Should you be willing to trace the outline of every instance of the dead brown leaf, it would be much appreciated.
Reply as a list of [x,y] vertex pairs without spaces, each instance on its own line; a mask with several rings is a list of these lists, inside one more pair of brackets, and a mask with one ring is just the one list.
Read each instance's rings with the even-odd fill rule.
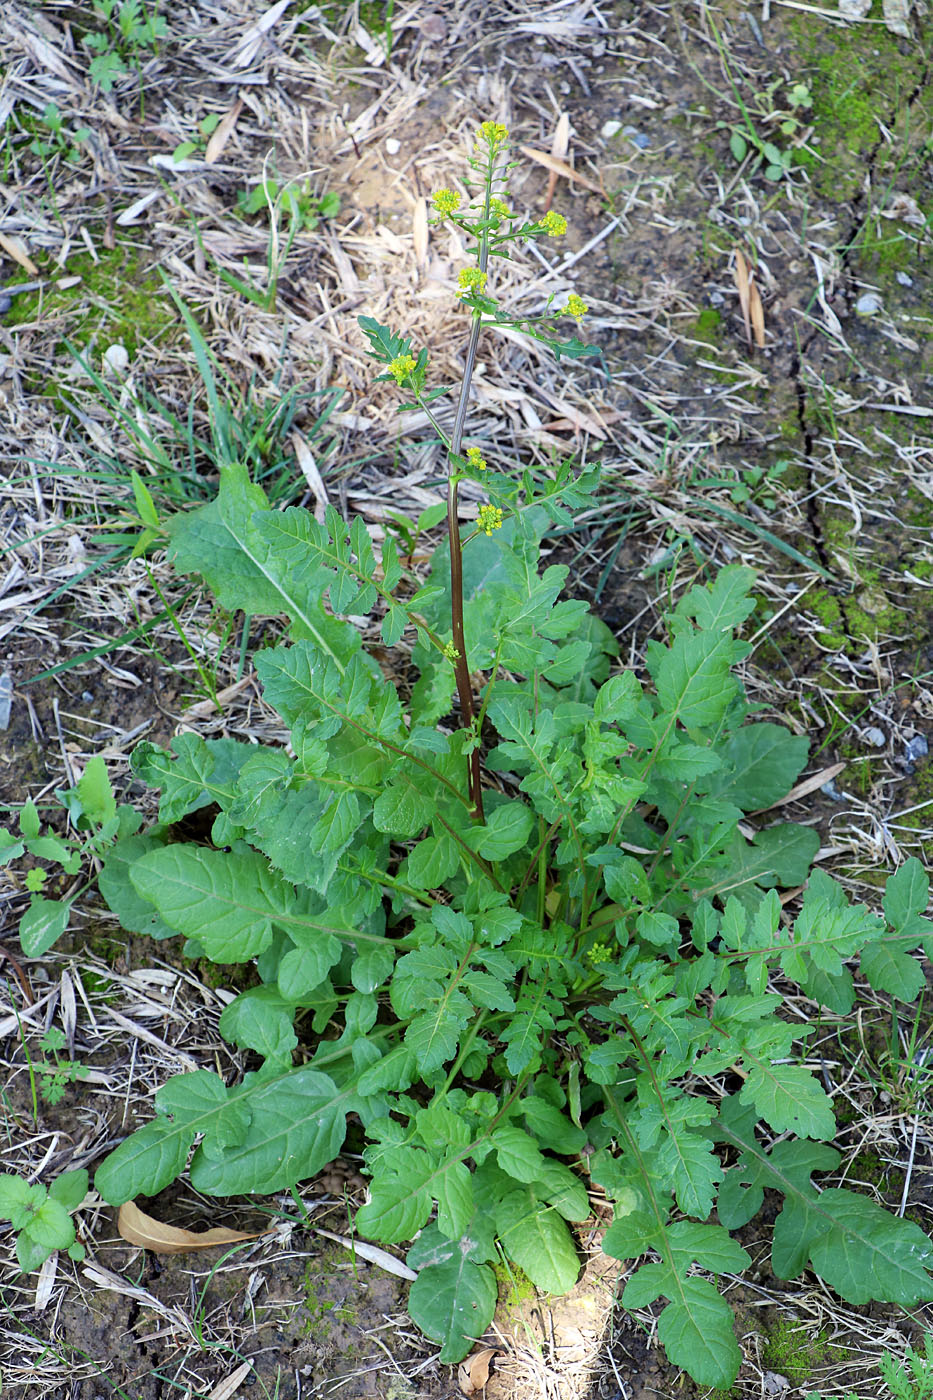
[[142,1211],[131,1201],[121,1206],[118,1215],[117,1226],[120,1236],[129,1243],[161,1254],[176,1254],[254,1239],[269,1231],[243,1232],[221,1227],[199,1232],[192,1231],[160,1222]]
[[234,105],[224,116],[210,137],[205,150],[205,162],[211,164],[217,161],[222,153],[236,125],[237,120],[244,105],[242,99],[238,99]]
[[485,1347],[474,1353],[458,1366],[458,1383],[464,1395],[472,1395],[484,1389],[488,1381],[492,1359],[497,1353],[497,1348]]
[[[570,122],[568,113],[564,112],[559,118],[552,143],[551,150],[552,157],[563,160],[569,151]],[[558,172],[552,169],[549,176],[544,207],[544,213],[550,210],[558,178]]]
[[565,161],[545,152],[526,146],[521,146],[520,150],[525,156],[561,176],[574,181],[599,194],[605,195],[605,191],[601,183],[597,184],[577,171]]
[[750,304],[749,308],[752,330],[754,335],[755,343],[758,348],[765,348],[765,327],[763,306],[757,284],[752,280],[749,285],[749,296]]
[[0,248],[26,271],[30,276],[35,277],[39,275],[39,270],[26,251],[24,246],[18,238],[8,236],[0,232]]

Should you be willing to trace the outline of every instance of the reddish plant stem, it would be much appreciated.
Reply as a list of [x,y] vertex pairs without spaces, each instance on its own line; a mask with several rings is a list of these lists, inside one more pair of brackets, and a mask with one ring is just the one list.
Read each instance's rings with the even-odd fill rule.
[[[448,473],[447,513],[449,539],[452,625],[452,641],[457,654],[454,660],[456,682],[464,729],[474,723],[475,711],[474,696],[467,655],[464,630],[462,552],[458,506],[458,472],[452,456],[460,454],[471,383],[482,322],[482,313],[474,310],[460,394],[451,440]],[[484,821],[479,750],[476,746],[468,758],[468,791],[475,821]],[[485,273],[488,259],[487,237],[483,234],[480,241],[479,268]]]

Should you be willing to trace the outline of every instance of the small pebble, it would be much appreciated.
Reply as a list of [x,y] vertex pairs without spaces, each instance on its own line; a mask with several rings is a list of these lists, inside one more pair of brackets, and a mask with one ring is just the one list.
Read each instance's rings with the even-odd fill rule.
[[391,155],[397,155],[401,148],[401,142],[396,138],[391,137],[386,139],[385,146],[387,153]]
[[913,280],[908,273],[901,271],[896,271],[896,279],[899,284],[906,287],[909,287],[913,285]]
[[722,306],[724,304],[725,300],[724,294],[714,289],[709,295],[708,299],[711,306],[716,307]]
[[121,343],[116,343],[105,350],[102,357],[105,374],[117,378],[125,377],[129,369],[129,354]]
[[778,1396],[790,1389],[791,1382],[785,1375],[771,1371],[765,1371],[762,1380],[762,1391],[767,1396]]
[[638,149],[643,150],[650,148],[650,139],[642,132],[633,126],[625,126],[622,130],[622,134],[629,138]]
[[6,314],[12,306],[12,297],[6,292],[0,292],[0,316]]
[[876,291],[870,291],[862,294],[858,299],[855,308],[857,313],[864,316],[870,316],[874,315],[881,310],[882,304],[882,298]]
[[820,791],[829,797],[834,801],[841,802],[845,800],[844,796],[838,789],[834,781],[831,780],[821,786]]
[[85,690],[82,694],[81,698],[84,703],[88,704],[92,703],[94,697],[91,691]]
[[929,749],[927,738],[922,734],[917,734],[908,742],[905,748],[905,756],[908,762],[913,762],[928,755]]
[[875,747],[881,747],[885,745],[886,739],[884,732],[877,727],[871,727],[864,732],[864,737],[867,742]]
[[447,35],[447,26],[444,19],[439,15],[432,12],[423,16],[420,22],[421,31],[427,39],[434,41],[442,41]]
[[600,135],[603,140],[609,140],[618,134],[622,130],[623,124],[620,120],[610,119],[605,122],[601,128]]

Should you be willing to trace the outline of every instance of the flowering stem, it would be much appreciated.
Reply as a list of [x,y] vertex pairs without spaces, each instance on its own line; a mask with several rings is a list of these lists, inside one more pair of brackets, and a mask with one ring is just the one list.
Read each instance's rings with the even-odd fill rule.
[[[459,523],[458,496],[459,475],[453,461],[453,454],[460,454],[471,383],[482,324],[482,313],[474,309],[460,394],[451,440],[448,467],[447,513],[449,540],[452,625],[452,639],[457,655],[454,661],[456,681],[464,729],[470,727],[474,721],[475,707],[464,633],[462,546]],[[475,820],[484,821],[479,749],[477,745],[469,755],[468,790]],[[484,229],[480,235],[478,264],[481,272],[485,273],[488,260],[488,234]],[[488,218],[491,181],[491,171],[486,183],[484,218]]]

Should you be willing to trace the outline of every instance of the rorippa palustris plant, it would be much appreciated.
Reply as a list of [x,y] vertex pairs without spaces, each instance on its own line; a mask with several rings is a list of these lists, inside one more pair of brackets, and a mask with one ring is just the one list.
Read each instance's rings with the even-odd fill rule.
[[[288,618],[288,639],[253,656],[265,699],[290,732],[287,748],[181,734],[167,751],[145,742],[132,755],[135,774],[160,791],[159,823],[142,833],[126,822],[105,857],[100,889],[126,929],[186,936],[189,955],[256,966],[257,984],[238,994],[220,1016],[220,1033],[255,1058],[240,1083],[205,1069],[172,1077],[156,1094],[154,1119],[127,1137],[98,1167],[94,1186],[113,1205],[161,1190],[187,1169],[195,1189],[212,1196],[294,1191],[349,1145],[362,1153],[371,1188],[354,1224],[362,1237],[408,1247],[411,1314],[450,1363],[461,1359],[492,1320],[502,1259],[548,1293],[568,1291],[581,1267],[574,1224],[589,1220],[593,1185],[611,1216],[601,1247],[631,1266],[621,1301],[629,1309],[658,1305],[658,1335],[670,1358],[705,1386],[730,1386],[742,1358],[718,1277],[742,1272],[750,1258],[732,1234],[760,1210],[766,1189],[778,1195],[770,1267],[783,1279],[812,1270],[853,1305],[877,1298],[908,1306],[933,1296],[933,1249],[921,1228],[827,1178],[836,1168],[833,1065],[818,1079],[806,1057],[810,1026],[780,1014],[787,989],[825,1025],[853,1010],[857,975],[894,1000],[915,1001],[925,982],[915,950],[933,951],[928,877],[912,858],[888,879],[879,913],[853,902],[827,874],[810,869],[819,841],[811,827],[769,818],[807,763],[807,740],[754,715],[735,669],[750,650],[740,634],[754,608],[752,571],[734,564],[683,591],[637,671],[618,667],[613,637],[583,603],[560,598],[568,570],[539,558],[544,531],[593,503],[594,478],[524,470],[519,481],[497,470],[494,445],[464,444],[465,388],[447,444],[449,539],[436,550],[428,580],[415,576],[390,535],[377,554],[362,520],[271,507],[237,462],[223,468],[217,500],[172,521],[170,551],[179,572],[201,574],[223,608]],[[450,190],[436,195],[438,214],[456,219],[477,250],[459,285],[471,319],[467,375],[483,325],[502,318],[489,289],[489,259],[519,239],[560,229],[559,215],[528,225],[508,212],[505,132],[485,124],[473,159],[480,192],[462,212]],[[431,408],[427,354],[373,321],[363,323],[375,355],[415,403]],[[381,642],[398,657],[391,675],[366,650],[353,616],[381,618]],[[457,490],[467,475],[483,482],[486,500],[471,532],[461,523]],[[184,839],[174,824],[196,810],[210,820],[209,839]],[[553,326],[525,325],[558,347]]]

